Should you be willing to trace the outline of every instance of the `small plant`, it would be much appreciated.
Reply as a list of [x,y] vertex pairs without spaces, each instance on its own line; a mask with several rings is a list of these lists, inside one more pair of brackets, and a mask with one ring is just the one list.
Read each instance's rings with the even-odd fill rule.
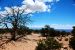
[[66,38],[65,41],[68,41],[68,38]]
[[72,37],[69,42],[69,46],[72,48],[74,49],[72,50],[75,50],[75,37]]
[[38,47],[37,45],[36,50],[57,50],[58,49],[59,50],[61,48],[61,44],[58,43],[54,38],[50,37],[45,40],[42,40],[38,42]]

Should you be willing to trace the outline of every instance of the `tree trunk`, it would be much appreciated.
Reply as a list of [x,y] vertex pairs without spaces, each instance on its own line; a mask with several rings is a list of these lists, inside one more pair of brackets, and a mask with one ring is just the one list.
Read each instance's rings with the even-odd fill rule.
[[12,25],[13,23],[13,29],[12,36],[11,40],[12,40],[16,41],[16,37],[18,26],[17,28],[18,24],[17,25],[18,21],[16,18],[15,21],[13,21]]
[[16,25],[14,26],[13,27],[13,32],[10,34],[12,35],[11,40],[12,40],[16,41],[16,37],[17,31],[17,25]]
[[12,38],[11,36],[11,40],[16,41],[16,31],[13,31],[11,34]]

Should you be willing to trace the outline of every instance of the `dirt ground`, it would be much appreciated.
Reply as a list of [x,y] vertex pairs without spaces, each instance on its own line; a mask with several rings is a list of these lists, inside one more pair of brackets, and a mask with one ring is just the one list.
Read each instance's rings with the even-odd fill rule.
[[[23,39],[20,39],[16,42],[12,41],[9,43],[4,45],[4,48],[3,46],[4,49],[0,48],[0,50],[35,50],[35,49],[37,45],[38,40],[45,38],[40,36],[42,35],[38,34],[32,34],[30,35],[26,35],[28,36],[21,38]],[[19,43],[19,41],[20,41],[20,42]]]
[[[45,37],[41,37],[41,35],[40,34],[36,34],[32,33],[31,35],[26,35],[28,36],[21,38],[23,39],[19,39],[17,42],[11,41],[11,42],[4,45],[4,49],[0,48],[0,50],[35,50],[35,49],[37,45],[38,40],[43,39],[45,39]],[[62,43],[62,47],[61,50],[73,50],[69,48],[69,39],[71,36],[69,35],[70,36],[63,37],[62,38],[61,42],[59,39],[62,37],[56,37],[54,38],[60,43]],[[68,41],[65,41],[66,37],[68,40]],[[68,49],[63,49],[66,48]]]

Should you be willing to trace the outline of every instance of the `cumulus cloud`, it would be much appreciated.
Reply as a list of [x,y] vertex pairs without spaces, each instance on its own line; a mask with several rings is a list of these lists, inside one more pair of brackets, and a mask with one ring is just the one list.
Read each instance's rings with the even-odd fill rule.
[[[48,6],[45,4],[43,0],[34,0],[36,1],[30,0],[25,0],[21,3],[25,4],[21,7],[25,8],[25,12],[44,12],[48,10]],[[23,6],[26,5],[25,7]]]
[[3,17],[1,18],[6,17],[7,13],[6,11],[0,11],[0,18]]
[[[24,13],[35,13],[35,12],[50,12],[51,9],[51,5],[46,5],[46,3],[45,2],[53,3],[52,2],[58,2],[59,0],[25,0],[22,2],[22,6],[18,7],[18,6],[13,6],[12,8],[15,10],[15,14],[16,14],[16,12],[18,11],[18,8],[19,8],[20,10],[24,10]],[[0,11],[0,14],[2,14],[3,17],[3,14],[7,14],[7,12],[9,13],[10,15],[12,15],[12,9],[10,7],[5,7],[5,10],[4,11]],[[6,12],[6,11],[8,11]]]

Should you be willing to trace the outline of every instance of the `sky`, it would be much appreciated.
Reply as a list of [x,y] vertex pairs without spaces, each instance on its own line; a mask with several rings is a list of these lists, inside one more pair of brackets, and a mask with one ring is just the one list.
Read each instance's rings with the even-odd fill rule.
[[[9,11],[10,11],[8,7],[11,6],[19,6],[21,8],[25,8],[25,13],[33,12],[32,13],[34,14],[31,14],[31,18],[32,22],[28,25],[30,28],[40,28],[44,26],[45,25],[49,25],[54,28],[57,29],[72,29],[72,25],[73,27],[75,24],[75,0],[43,0],[45,1],[39,0],[10,0],[12,1],[8,0],[0,0],[0,11],[1,13],[4,12],[5,9]],[[27,7],[27,11],[26,9]]]

